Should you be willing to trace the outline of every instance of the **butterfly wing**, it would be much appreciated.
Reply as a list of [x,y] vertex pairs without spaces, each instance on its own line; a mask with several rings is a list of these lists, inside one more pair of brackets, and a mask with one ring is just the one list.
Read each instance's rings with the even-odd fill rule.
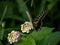
[[32,20],[33,26],[34,29],[37,30],[42,26],[42,21],[46,15],[47,14],[47,10],[46,10],[42,12],[43,13],[39,15]]

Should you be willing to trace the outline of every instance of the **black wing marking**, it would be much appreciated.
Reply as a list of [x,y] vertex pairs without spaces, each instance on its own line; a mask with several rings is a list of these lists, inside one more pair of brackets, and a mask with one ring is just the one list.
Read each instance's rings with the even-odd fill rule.
[[47,10],[43,11],[45,12],[41,12],[43,13],[39,15],[32,20],[33,26],[33,27],[35,30],[39,29],[42,25],[42,21],[46,15],[47,14]]

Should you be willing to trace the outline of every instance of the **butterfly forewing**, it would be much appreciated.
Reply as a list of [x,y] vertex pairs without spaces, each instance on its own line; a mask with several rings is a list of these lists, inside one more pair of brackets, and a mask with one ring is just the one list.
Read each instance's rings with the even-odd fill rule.
[[42,21],[46,15],[47,14],[47,10],[44,11],[39,15],[32,20],[33,26],[34,29],[37,30],[41,27],[42,23]]

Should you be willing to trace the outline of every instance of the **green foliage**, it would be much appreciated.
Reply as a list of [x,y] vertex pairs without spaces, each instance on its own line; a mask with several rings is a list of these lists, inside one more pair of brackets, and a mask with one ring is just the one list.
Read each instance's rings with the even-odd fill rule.
[[[57,45],[59,43],[60,39],[60,4],[59,6],[60,1],[58,0],[0,0],[0,45]],[[31,21],[30,20],[29,16],[27,16],[26,11],[28,11],[30,16],[31,16],[32,21],[36,16],[37,16],[41,14],[41,13],[45,11],[45,10],[49,10],[46,12],[48,12],[44,20],[43,19],[43,24],[40,30],[37,30],[37,31],[33,29],[29,32],[31,33],[25,34],[27,33],[22,33],[21,28],[21,24],[22,24],[27,21]],[[12,30],[16,30],[20,32],[21,33],[19,41],[15,43],[11,44],[9,43],[7,39],[8,35]],[[3,23],[3,27],[2,25]]]
[[1,31],[0,29],[0,40],[4,39],[3,38],[4,32],[3,28]]
[[1,45],[2,45],[1,41],[0,44]]
[[46,38],[43,43],[43,45],[57,45],[57,44],[60,40],[60,32],[57,32],[53,33],[46,37]]
[[[22,13],[23,17],[25,20],[26,21],[28,21],[29,18],[27,17],[26,12],[27,10],[28,12],[28,10],[24,1],[22,0],[17,0],[18,8],[20,13]],[[22,4],[22,5],[21,6],[21,4]]]
[[42,40],[43,39],[52,32],[53,28],[43,27],[42,26],[41,31],[40,29],[37,33],[36,31],[32,32],[31,36],[36,40]]
[[30,37],[25,37],[27,38],[22,37],[19,42],[18,42],[13,45],[36,45],[35,42],[35,40],[34,39]]

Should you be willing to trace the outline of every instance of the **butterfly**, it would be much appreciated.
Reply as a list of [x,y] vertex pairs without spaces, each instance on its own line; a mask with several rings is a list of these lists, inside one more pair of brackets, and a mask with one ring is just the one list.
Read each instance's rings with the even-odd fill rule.
[[46,15],[48,11],[49,10],[46,10],[44,11],[33,19],[29,13],[30,12],[26,12],[28,17],[29,17],[30,21],[31,22],[34,29],[37,30],[41,28],[43,21],[43,20]]

